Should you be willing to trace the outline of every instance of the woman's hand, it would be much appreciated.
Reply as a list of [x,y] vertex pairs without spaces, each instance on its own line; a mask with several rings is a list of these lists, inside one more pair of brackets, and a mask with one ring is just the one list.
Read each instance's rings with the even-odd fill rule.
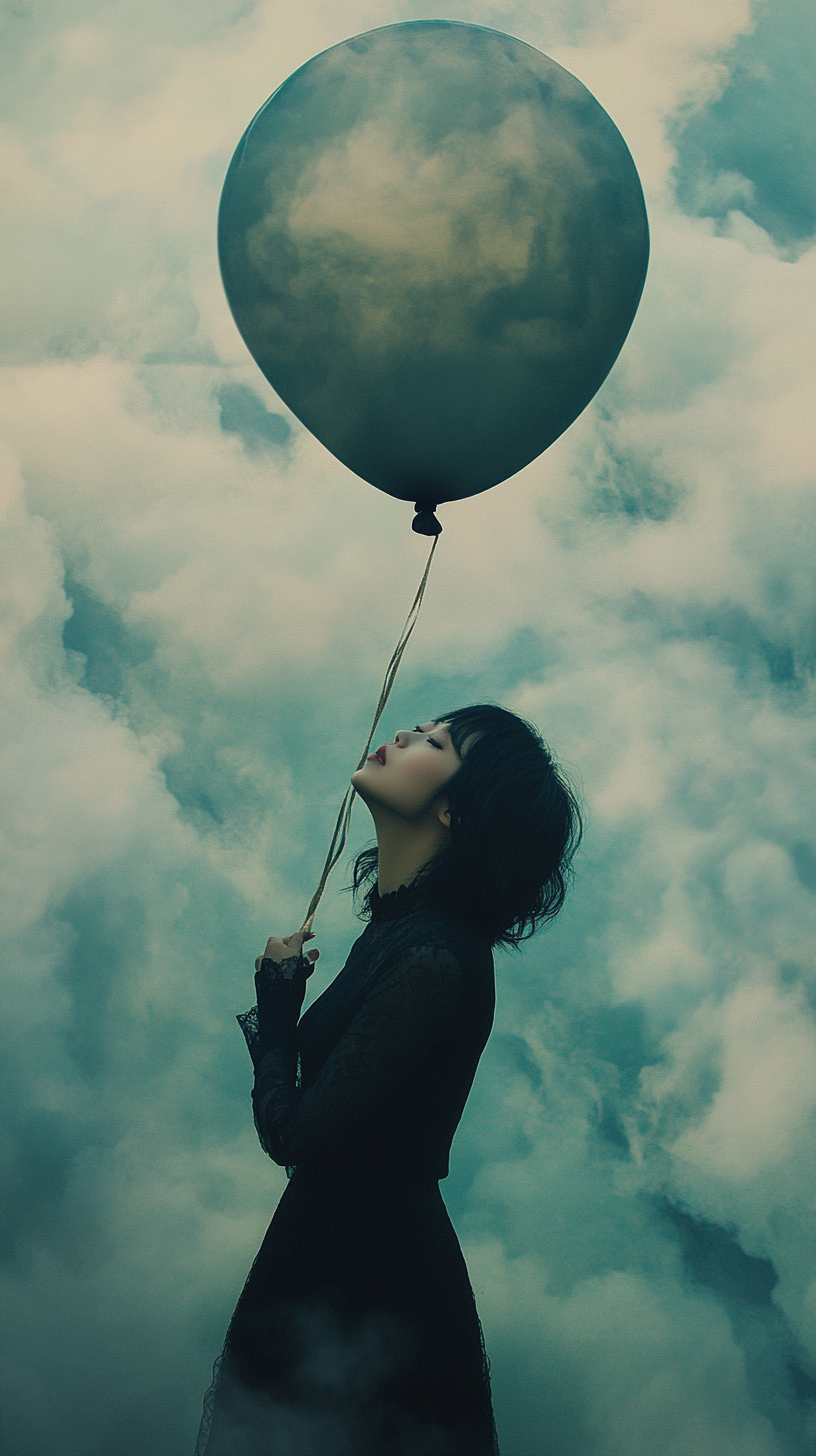
[[[263,953],[263,958],[268,958],[278,963],[292,956],[300,956],[303,952],[304,942],[314,938],[314,932],[298,930],[289,935],[280,938],[270,937]],[[306,957],[313,966],[319,957],[320,952],[316,949],[311,949],[306,953]]]

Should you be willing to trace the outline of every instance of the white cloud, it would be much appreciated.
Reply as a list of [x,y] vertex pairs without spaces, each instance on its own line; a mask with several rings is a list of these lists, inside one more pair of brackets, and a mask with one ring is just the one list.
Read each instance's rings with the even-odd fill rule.
[[673,1145],[673,1153],[718,1176],[743,1182],[787,1159],[816,1105],[816,1069],[813,1057],[812,1021],[800,995],[781,995],[776,987],[745,981],[716,1009],[707,1007],[708,1035],[716,1025],[721,1043],[721,1084],[702,1122],[686,1128]]

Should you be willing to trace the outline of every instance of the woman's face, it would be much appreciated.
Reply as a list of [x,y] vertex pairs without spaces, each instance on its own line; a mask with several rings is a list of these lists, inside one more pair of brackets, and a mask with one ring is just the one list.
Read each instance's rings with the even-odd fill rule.
[[369,805],[379,805],[405,819],[414,820],[421,818],[432,810],[446,783],[454,776],[462,762],[444,724],[428,722],[411,730],[400,730],[390,743],[381,745],[352,776],[352,783],[362,799]]

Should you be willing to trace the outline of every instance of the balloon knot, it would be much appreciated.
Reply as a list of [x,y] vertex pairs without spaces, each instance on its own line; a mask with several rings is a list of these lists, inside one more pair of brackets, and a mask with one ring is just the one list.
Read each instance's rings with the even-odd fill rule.
[[438,536],[443,528],[434,513],[437,505],[428,501],[420,501],[415,504],[416,514],[412,522],[412,531],[428,536]]

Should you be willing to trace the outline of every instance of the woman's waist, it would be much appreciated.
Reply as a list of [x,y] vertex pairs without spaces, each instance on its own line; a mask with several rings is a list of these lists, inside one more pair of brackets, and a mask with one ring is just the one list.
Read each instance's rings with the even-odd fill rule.
[[389,1163],[380,1161],[335,1163],[321,1160],[299,1163],[293,1168],[290,1181],[299,1185],[314,1184],[322,1187],[335,1186],[339,1188],[361,1187],[405,1189],[437,1189],[441,1177],[447,1176],[447,1170],[440,1172],[438,1167],[431,1166],[407,1165],[402,1162]]

